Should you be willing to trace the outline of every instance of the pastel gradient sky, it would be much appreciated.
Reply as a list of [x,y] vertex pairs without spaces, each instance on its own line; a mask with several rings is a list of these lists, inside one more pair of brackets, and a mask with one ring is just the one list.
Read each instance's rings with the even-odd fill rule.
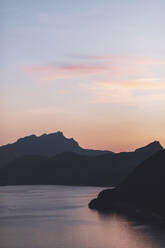
[[0,127],[0,145],[12,142],[19,138],[33,133],[39,135],[43,133],[55,132],[59,130],[63,131],[65,136],[74,138],[84,147],[99,149],[108,149],[114,151],[129,151],[158,139],[165,147],[165,22],[165,0],[159,0],[51,0],[0,0],[0,28],[1,32],[0,51],[0,112],[1,116]]

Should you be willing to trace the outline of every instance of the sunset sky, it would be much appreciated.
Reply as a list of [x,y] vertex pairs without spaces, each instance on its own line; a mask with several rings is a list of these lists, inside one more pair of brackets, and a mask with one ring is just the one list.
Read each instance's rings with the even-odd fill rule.
[[18,138],[33,134],[39,135],[43,133],[62,131],[66,137],[74,137],[83,148],[108,149],[114,151],[129,151],[156,140],[165,146],[165,8],[165,0],[74,0],[0,0],[0,28],[1,32],[0,51],[0,112],[1,116],[0,127],[0,145],[13,142]]

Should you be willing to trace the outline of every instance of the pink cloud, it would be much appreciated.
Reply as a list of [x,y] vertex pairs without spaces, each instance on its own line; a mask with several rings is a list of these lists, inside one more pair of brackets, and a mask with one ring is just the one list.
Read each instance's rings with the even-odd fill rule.
[[26,72],[32,73],[40,80],[46,81],[50,81],[60,79],[66,79],[77,78],[92,74],[93,75],[98,73],[107,71],[108,68],[107,65],[99,64],[101,65],[89,64],[79,64],[75,65],[71,65],[53,66],[27,66],[22,69]]
[[[132,57],[126,56],[87,56],[89,57],[83,57],[89,60],[85,63],[75,64],[52,65],[38,66],[40,65],[32,66],[25,66],[23,69],[24,71],[32,74],[36,78],[40,81],[52,81],[62,79],[82,78],[90,75],[95,76],[100,75],[104,78],[112,80],[128,80],[130,77],[135,79],[138,78],[151,78],[160,76],[156,74],[156,69],[155,72],[153,66],[157,65],[161,65],[165,64],[165,60],[161,60],[137,56]],[[92,60],[95,60],[95,63],[91,63]]]

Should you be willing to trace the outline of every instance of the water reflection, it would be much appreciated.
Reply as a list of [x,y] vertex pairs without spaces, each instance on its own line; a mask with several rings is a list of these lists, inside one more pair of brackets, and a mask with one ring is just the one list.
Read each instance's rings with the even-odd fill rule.
[[0,190],[1,197],[0,204],[0,233],[1,247],[4,248],[63,248],[165,248],[165,229],[161,230],[156,227],[152,229],[149,225],[139,224],[137,222],[116,214],[110,215],[101,215],[96,211],[89,210],[87,205],[90,200],[96,196],[101,189],[94,187],[75,187],[53,186],[19,186],[15,187],[1,187]]
[[144,225],[140,226],[137,226],[126,218],[117,214],[109,215],[102,215],[98,214],[103,226],[103,228],[106,234],[105,236],[106,240],[108,235],[109,247],[114,248],[159,248],[156,244],[152,239],[147,233],[145,229],[148,229],[149,227]]

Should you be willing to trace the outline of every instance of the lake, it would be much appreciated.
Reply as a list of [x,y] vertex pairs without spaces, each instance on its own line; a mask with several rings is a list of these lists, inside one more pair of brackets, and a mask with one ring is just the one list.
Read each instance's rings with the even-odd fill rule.
[[88,202],[98,194],[103,189],[96,187],[83,187],[61,186],[9,186],[5,187],[0,187],[0,247],[3,248],[165,248],[165,230],[157,226],[153,226],[143,223],[138,223],[116,214],[105,216],[101,215],[96,211],[88,209]]

